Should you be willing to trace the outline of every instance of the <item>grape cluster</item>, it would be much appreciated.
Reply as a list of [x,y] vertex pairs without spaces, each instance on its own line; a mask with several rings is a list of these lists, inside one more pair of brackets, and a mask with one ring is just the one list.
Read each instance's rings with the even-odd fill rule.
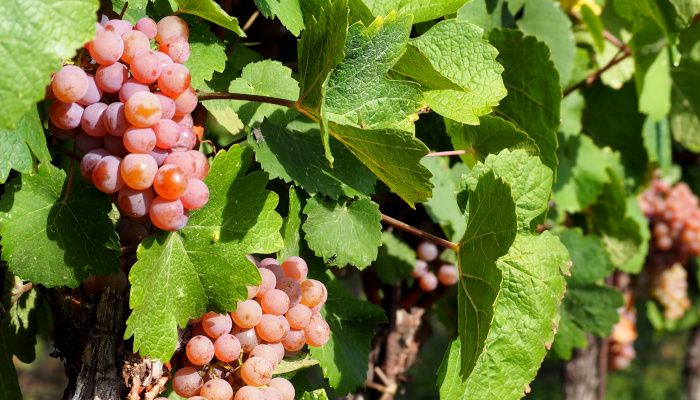
[[[80,165],[81,175],[103,192],[114,195],[116,203],[124,216],[139,219],[149,216],[152,223],[159,228],[171,231],[183,228],[188,221],[187,211],[203,207],[209,199],[209,191],[203,180],[208,173],[209,164],[205,155],[194,149],[199,138],[191,114],[199,101],[190,84],[190,73],[183,64],[189,56],[188,26],[180,17],[168,16],[157,23],[149,18],[142,18],[133,26],[127,21],[115,19],[96,24],[96,37],[85,46],[90,57],[78,65],[66,65],[54,75],[46,97],[54,100],[49,109],[51,132],[60,139],[75,139],[75,146],[83,155]],[[159,50],[151,50],[153,38]]]
[[624,305],[617,310],[620,318],[613,328],[609,338],[609,367],[613,370],[619,370],[628,368],[636,356],[636,352],[634,348],[634,343],[637,338],[636,321],[636,310],[634,304],[634,298],[630,276],[619,272],[615,277],[615,286],[621,290],[624,300]]
[[418,282],[420,289],[426,292],[434,291],[440,284],[447,286],[455,285],[459,281],[458,271],[455,265],[447,264],[443,264],[438,267],[437,274],[430,270],[430,263],[438,261],[438,249],[435,244],[428,242],[421,242],[416,249],[416,254],[417,258],[412,275]]
[[664,318],[668,320],[676,320],[682,317],[691,306],[691,302],[688,293],[687,271],[680,263],[676,262],[669,266],[666,264],[658,264],[648,263],[651,282],[651,296],[662,306]]
[[176,372],[172,380],[173,389],[179,395],[186,398],[200,400],[261,400],[265,399],[294,400],[295,390],[290,382],[280,377],[272,378],[273,371],[286,355],[298,352],[306,345],[316,347],[324,345],[330,339],[331,329],[319,312],[327,300],[327,289],[321,282],[307,278],[308,266],[302,258],[294,256],[288,258],[280,265],[272,258],[263,259],[258,265],[262,281],[258,287],[248,287],[248,300],[239,302],[236,309],[228,314],[207,313],[199,319],[192,321],[192,336],[186,346],[182,361],[183,367]]

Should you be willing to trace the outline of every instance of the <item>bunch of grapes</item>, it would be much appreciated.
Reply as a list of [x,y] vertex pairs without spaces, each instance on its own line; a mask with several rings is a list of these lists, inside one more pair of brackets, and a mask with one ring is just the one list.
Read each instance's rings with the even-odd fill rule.
[[80,166],[81,175],[104,193],[112,194],[123,216],[135,219],[149,218],[156,227],[171,231],[183,228],[188,220],[187,211],[203,207],[208,202],[209,192],[203,180],[208,173],[209,164],[205,155],[194,149],[199,138],[193,127],[192,112],[199,101],[190,84],[190,73],[183,64],[189,56],[188,26],[180,17],[168,16],[157,23],[149,18],[142,18],[133,26],[127,21],[115,19],[96,24],[97,36],[85,46],[89,55],[78,59],[80,65],[66,65],[54,75],[46,97],[54,100],[48,109],[52,133],[60,139],[75,139],[75,147],[83,154]]
[[459,281],[458,271],[455,265],[447,264],[441,264],[437,269],[437,275],[430,270],[430,263],[437,262],[439,253],[437,246],[429,242],[421,242],[416,249],[416,254],[417,258],[412,275],[412,276],[418,280],[419,287],[426,292],[434,291],[440,284],[447,286],[455,285]]
[[668,320],[676,320],[682,317],[691,306],[691,302],[688,293],[687,271],[680,263],[676,262],[669,267],[668,264],[649,264],[649,270],[651,282],[651,295],[663,308],[664,318]]
[[172,380],[173,389],[181,397],[198,400],[261,400],[265,399],[294,400],[295,390],[290,382],[281,377],[273,378],[273,371],[285,356],[297,353],[306,345],[315,347],[322,346],[329,340],[331,332],[320,311],[327,299],[327,290],[321,282],[307,278],[308,266],[302,258],[294,256],[288,258],[280,265],[272,258],[263,259],[258,266],[262,281],[258,287],[248,287],[248,300],[239,302],[236,309],[228,314],[207,313],[199,319],[192,321],[192,336],[186,346],[182,361],[184,367],[177,371]]
[[609,338],[610,347],[609,350],[609,367],[613,370],[619,370],[628,368],[633,360],[636,356],[636,352],[634,348],[634,343],[637,337],[636,322],[636,310],[634,306],[634,298],[629,275],[620,273],[616,275],[615,286],[621,290],[624,298],[624,305],[618,311],[620,318],[613,328]]

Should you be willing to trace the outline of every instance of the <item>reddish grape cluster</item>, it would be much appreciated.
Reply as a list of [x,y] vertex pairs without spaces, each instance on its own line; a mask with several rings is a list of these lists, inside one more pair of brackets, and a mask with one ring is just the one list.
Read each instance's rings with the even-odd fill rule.
[[426,292],[430,292],[436,289],[439,283],[446,286],[455,285],[459,279],[458,271],[455,265],[447,264],[443,264],[438,267],[437,274],[431,271],[429,263],[438,261],[439,250],[435,244],[428,242],[421,242],[416,249],[416,254],[417,258],[412,275],[412,276],[418,280],[419,287]]
[[308,266],[302,258],[294,256],[288,258],[280,265],[272,258],[263,259],[258,265],[262,281],[258,287],[249,287],[248,300],[239,302],[235,311],[225,314],[210,312],[192,323],[192,336],[186,346],[182,361],[184,366],[176,372],[172,380],[173,389],[179,396],[199,400],[261,400],[265,399],[294,400],[295,391],[290,382],[283,378],[272,378],[273,371],[286,355],[298,352],[306,345],[316,347],[324,345],[330,338],[331,330],[319,311],[327,300],[327,291],[322,282],[307,278]]
[[[67,65],[53,75],[47,97],[54,100],[50,107],[49,114],[53,134],[61,139],[75,139],[77,149],[84,154],[79,167],[82,176],[104,193],[113,194],[123,215],[136,219],[148,216],[156,227],[171,231],[180,229],[188,223],[187,211],[203,207],[209,199],[209,191],[203,180],[208,173],[209,164],[205,155],[194,149],[199,138],[193,129],[192,112],[199,101],[190,84],[190,73],[183,64],[189,56],[188,26],[180,17],[168,16],[157,23],[149,18],[142,18],[133,26],[127,21],[115,19],[96,24],[96,37],[85,46],[91,58],[81,66]],[[153,38],[160,51],[151,50]]]
[[686,260],[689,255],[696,256],[700,255],[700,208],[698,199],[686,183],[679,183],[672,186],[657,177],[652,183],[649,189],[642,194],[640,201],[643,212],[650,221],[652,234],[652,243],[654,250],[676,253],[679,260]]
[[634,298],[631,283],[631,278],[626,274],[619,273],[615,277],[615,287],[619,288],[622,292],[624,300],[624,305],[618,311],[620,318],[613,328],[609,338],[610,345],[609,352],[609,367],[613,370],[619,370],[628,368],[633,360],[636,356],[636,352],[634,348],[634,343],[637,337],[636,322],[636,310],[634,306]]

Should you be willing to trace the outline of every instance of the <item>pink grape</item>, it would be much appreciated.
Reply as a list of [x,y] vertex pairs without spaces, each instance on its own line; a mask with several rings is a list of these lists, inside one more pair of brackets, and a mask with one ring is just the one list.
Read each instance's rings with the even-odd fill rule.
[[434,273],[429,272],[422,276],[418,280],[419,286],[422,290],[426,292],[430,292],[436,289],[438,285],[438,280]]
[[173,60],[166,54],[160,51],[157,51],[156,54],[160,60],[161,62],[161,66],[164,67],[169,64],[173,63]]
[[262,280],[257,293],[257,297],[261,297],[265,295],[270,289],[274,289],[276,286],[276,278],[274,274],[271,270],[264,268],[260,268],[259,271]]
[[316,280],[311,279],[307,279],[301,283],[301,287],[302,293],[301,303],[311,308],[317,305],[322,303],[327,295],[327,291],[324,284]]
[[278,391],[277,389],[267,386],[269,387],[261,387],[260,390],[263,394],[265,400],[282,400],[282,396]]
[[294,352],[301,350],[306,343],[306,337],[303,329],[301,330],[290,330],[286,337],[282,339],[281,343],[285,351]]
[[255,328],[245,329],[237,328],[233,329],[232,334],[239,340],[243,352],[248,353],[252,351],[259,343],[258,337]]
[[285,316],[289,324],[292,329],[303,329],[310,321],[312,314],[310,308],[302,304],[297,304],[289,309]]
[[106,31],[110,31],[114,32],[120,36],[120,37],[125,34],[132,30],[133,27],[131,23],[125,20],[117,19],[108,20],[104,25]]
[[106,93],[117,93],[128,80],[128,70],[126,66],[120,63],[116,62],[108,65],[102,65],[96,70],[95,81],[97,86]]
[[[179,132],[181,129],[179,125],[170,119],[162,119],[152,127],[152,128],[156,136],[156,147],[163,149],[169,149],[176,145],[178,140]],[[167,163],[167,156],[165,161]]]
[[227,333],[222,335],[215,340],[214,344],[215,354],[216,358],[220,361],[229,363],[235,361],[239,358],[241,351],[241,345],[237,338],[232,335]]
[[111,154],[107,150],[102,148],[98,148],[91,151],[85,154],[82,158],[80,162],[80,170],[81,174],[86,181],[92,182],[92,171],[102,158],[103,158]]
[[437,258],[438,254],[438,249],[436,245],[432,243],[428,242],[421,242],[417,247],[416,251],[418,258],[423,260],[427,262],[432,262]]
[[109,105],[103,114],[103,124],[106,130],[112,135],[119,137],[123,136],[125,131],[130,126],[125,116],[123,103],[119,102],[114,102]]
[[161,104],[162,114],[162,119],[173,119],[175,112],[175,101],[170,98],[160,93],[155,93],[156,97],[157,97]]
[[133,72],[133,62],[136,55],[140,52],[150,48],[150,44],[149,40],[145,34],[137,30],[132,30],[122,34],[122,39],[124,43],[124,50],[121,59],[126,63],[131,64],[132,74]]
[[267,345],[271,347],[277,354],[277,359],[278,359],[280,363],[284,358],[285,354],[285,350],[283,345],[281,344],[283,343],[268,343]]
[[279,354],[277,350],[271,346],[267,344],[258,344],[249,354],[250,357],[261,357],[267,360],[275,367],[281,360],[279,357]]
[[237,309],[229,314],[237,326],[243,329],[247,329],[255,327],[260,322],[262,315],[262,310],[259,304],[253,300],[238,301]]
[[137,190],[144,190],[151,187],[158,168],[156,161],[153,157],[148,154],[143,154],[133,153],[125,156],[121,163],[120,172],[125,184],[131,188]]
[[175,98],[174,99],[176,108],[175,111],[175,115],[178,116],[188,114],[194,110],[197,105],[198,101],[195,91],[190,87]]
[[169,199],[179,199],[186,191],[188,182],[185,174],[178,166],[165,164],[159,168],[154,181],[154,188],[159,195],[160,196]]
[[140,218],[146,216],[155,197],[153,190],[149,188],[144,190],[136,190],[128,187],[124,187],[118,192],[117,203],[121,212],[128,217],[133,218]]
[[106,29],[105,31],[97,33],[94,39],[89,44],[88,49],[89,53],[93,60],[99,64],[104,65],[115,63],[121,58],[124,51],[124,43],[120,34]]
[[123,157],[129,154],[129,152],[124,146],[122,137],[119,137],[111,135],[107,135],[103,137],[104,147],[114,155],[119,157]]
[[156,96],[149,92],[143,92],[139,91],[131,95],[125,103],[125,114],[128,121],[133,125],[140,128],[149,127],[155,124],[161,119],[162,113],[160,102]]
[[175,122],[184,127],[190,129],[194,126],[193,118],[192,118],[191,114],[187,114],[183,115],[176,115],[172,118]]
[[157,25],[155,21],[147,17],[144,17],[138,20],[134,28],[135,29],[143,33],[149,39],[155,39],[157,32]]
[[262,386],[267,384],[271,380],[273,369],[272,364],[267,360],[261,357],[251,357],[244,362],[240,370],[241,377],[247,385],[256,386]]
[[282,263],[281,267],[284,272],[286,276],[297,281],[297,282],[301,282],[306,279],[308,272],[308,267],[305,261],[301,257],[295,256],[290,256]]
[[158,196],[152,203],[149,212],[150,219],[155,226],[166,231],[175,231],[181,229],[186,224],[187,218],[184,214],[184,208],[178,199],[170,200]]
[[158,86],[163,93],[171,97],[176,97],[178,96],[190,87],[191,77],[188,69],[183,64],[172,63],[163,67],[162,71],[158,79]]
[[265,313],[277,315],[284,315],[288,311],[289,307],[289,298],[286,293],[278,289],[270,289],[266,294],[262,296],[260,303],[262,308]]
[[289,299],[289,307],[291,308],[299,304],[301,300],[302,296],[302,291],[301,287],[297,281],[288,277],[286,277],[277,281],[276,288],[286,293]]
[[193,178],[188,179],[188,185],[186,191],[180,199],[186,209],[195,210],[203,207],[208,202],[209,196],[209,191],[207,185],[199,179]]
[[197,395],[204,383],[202,378],[194,368],[189,367],[185,367],[178,370],[172,378],[172,387],[176,394],[186,398]]
[[416,259],[412,273],[413,278],[419,278],[428,272],[428,265],[425,261],[420,259]]
[[191,338],[186,347],[186,352],[187,356],[192,363],[196,365],[206,365],[214,358],[214,345],[210,339],[205,336],[199,335]]
[[439,268],[437,276],[440,283],[447,286],[455,285],[459,279],[457,268],[453,265],[443,265]]
[[260,261],[260,268],[268,269],[268,270],[272,271],[276,278],[276,280],[280,280],[286,277],[282,269],[274,258],[266,258]]
[[123,142],[125,147],[129,152],[136,153],[150,153],[155,148],[156,140],[156,136],[151,128],[142,128],[130,127],[125,132],[123,136]]
[[295,396],[295,390],[293,385],[286,379],[279,377],[275,377],[277,378],[272,378],[268,384],[268,387],[276,389],[281,395],[283,400],[294,400]]
[[162,149],[155,147],[149,154],[156,160],[158,167],[162,166],[168,154],[168,150]]
[[197,139],[195,134],[191,130],[187,129],[183,129],[179,131],[178,141],[171,151],[178,152],[183,152],[188,151],[193,149],[196,144]]
[[146,92],[150,93],[150,89],[148,85],[142,83],[135,80],[136,79],[131,78],[124,83],[119,91],[119,100],[124,103],[129,99],[136,93],[141,92]]
[[73,129],[79,126],[85,109],[76,103],[64,103],[60,101],[54,101],[49,108],[49,116],[52,123],[57,127],[61,129],[68,130]]
[[172,40],[162,44],[161,43],[159,50],[169,55],[175,63],[185,63],[188,59],[190,55],[190,48],[189,43],[185,40]]
[[156,42],[163,43],[172,39],[179,39],[188,40],[189,36],[189,29],[186,22],[177,16],[166,16],[157,23],[157,29]]
[[319,347],[324,345],[330,338],[331,331],[329,326],[325,320],[321,316],[317,314],[311,318],[310,322],[304,329],[304,334],[306,338],[306,343],[310,346],[315,347]]
[[256,296],[258,292],[259,287],[257,286],[252,286],[248,285],[247,287],[246,285],[247,293],[247,299],[254,299]]
[[101,192],[110,194],[118,192],[124,185],[124,184],[119,171],[121,160],[119,157],[111,156],[106,156],[101,159],[93,169],[92,178],[93,183]]
[[215,378],[205,382],[199,394],[204,398],[208,400],[231,400],[233,397],[233,390],[230,384],[225,380],[219,378]]
[[228,314],[220,314],[213,312],[207,312],[202,319],[202,326],[205,332],[210,338],[215,339],[223,335],[231,332],[233,325],[231,318]]
[[237,390],[233,400],[265,400],[263,393],[258,388],[251,386],[244,386]]
[[186,153],[189,153],[193,159],[195,164],[195,170],[192,177],[202,180],[207,176],[210,168],[209,161],[206,156],[201,151],[191,150]]
[[104,103],[95,103],[85,108],[81,120],[81,126],[84,132],[90,136],[99,137],[105,136],[108,133],[103,124],[102,117],[108,106]]
[[162,69],[161,61],[158,56],[156,56],[155,52],[148,50],[140,50],[135,56],[130,66],[132,75],[137,81],[148,84],[155,82],[160,76]]
[[95,23],[96,33],[99,33],[104,31],[104,26],[98,22]]
[[[184,173],[189,177],[193,176],[197,167],[191,153],[189,151],[185,152],[174,152],[170,154],[166,159],[164,164],[169,165],[167,164],[175,165],[181,168]],[[175,132],[179,132],[179,130]]]
[[285,329],[286,318],[277,315],[265,314],[261,317],[260,323],[255,328],[257,333],[260,338],[268,342],[279,342],[283,337],[288,329]]
[[[103,147],[103,141],[101,138],[97,138],[87,135],[82,132],[78,132],[75,137],[75,144],[78,151],[84,154],[92,150]],[[114,154],[107,146],[105,146],[110,152]]]
[[88,85],[86,93],[77,102],[82,105],[90,105],[99,102],[103,94],[103,90],[98,87],[96,83],[95,76],[91,74],[87,74]]
[[51,86],[53,94],[57,97],[57,99],[65,103],[78,102],[87,92],[89,83],[86,73],[80,68],[74,65],[65,65],[62,69],[54,74],[52,78]]

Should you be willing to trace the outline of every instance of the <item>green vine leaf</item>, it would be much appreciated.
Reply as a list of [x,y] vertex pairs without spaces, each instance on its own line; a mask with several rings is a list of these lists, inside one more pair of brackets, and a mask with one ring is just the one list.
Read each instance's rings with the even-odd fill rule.
[[112,208],[110,197],[99,192],[91,185],[78,178],[67,180],[65,172],[46,162],[39,166],[37,173],[22,175],[10,181],[5,187],[5,192],[0,202],[0,243],[3,247],[2,259],[7,262],[11,272],[20,278],[50,287],[63,286],[75,287],[90,274],[107,275],[116,272],[119,266],[120,249],[117,235],[108,214]]
[[191,77],[191,85],[194,89],[201,90],[205,90],[209,88],[205,81],[212,79],[215,72],[223,72],[226,65],[226,54],[224,44],[214,35],[210,29],[209,24],[205,23],[199,23],[195,24],[190,24],[190,35],[189,40],[191,53],[185,65],[189,69]]
[[38,159],[41,163],[48,163],[51,159],[47,146],[46,141],[40,119],[36,109],[32,109],[25,114],[18,122],[15,130],[4,130],[0,129],[0,183],[4,183],[8,177],[11,169],[23,173],[27,173],[34,170],[34,161],[32,155]]
[[328,400],[328,397],[324,389],[318,389],[311,392],[304,392],[300,399],[303,400]]
[[190,318],[195,318],[208,310],[227,311],[234,310],[238,301],[247,298],[246,285],[259,285],[260,277],[255,266],[247,260],[246,254],[275,252],[284,246],[280,231],[282,219],[275,211],[278,201],[277,195],[264,189],[269,179],[264,171],[245,174],[252,161],[252,149],[234,145],[228,152],[218,152],[206,181],[211,196],[206,207],[192,212],[187,226],[178,232],[172,233],[162,232],[145,240],[138,248],[138,260],[130,272],[131,289],[130,304],[133,311],[127,322],[126,337],[134,336],[134,349],[142,355],[164,360],[170,359],[177,346],[177,328],[185,326]]
[[245,33],[240,27],[236,18],[229,15],[213,0],[174,0],[180,12],[198,16],[232,31],[241,37],[246,37]]
[[464,213],[457,200],[457,194],[460,190],[460,186],[462,175],[470,171],[463,163],[457,163],[450,167],[449,159],[445,157],[425,157],[422,162],[432,173],[431,183],[433,184],[433,190],[432,197],[427,201],[423,205],[432,220],[440,225],[449,239],[459,241],[465,233],[467,224]]
[[402,280],[411,278],[416,260],[415,250],[390,232],[384,231],[382,234],[382,245],[379,249],[379,253],[376,262],[373,263],[373,268],[382,282],[389,284],[394,284]]
[[285,27],[295,36],[299,36],[300,32],[304,29],[304,22],[299,0],[254,0],[258,8],[263,15],[268,18],[273,18],[276,16]]
[[413,15],[413,23],[429,21],[454,13],[469,0],[374,0],[364,0],[365,3],[375,16],[383,16],[394,10],[401,14],[409,14]]
[[100,3],[96,0],[76,0],[68,2],[48,2],[40,0],[3,0],[0,4],[0,35],[4,44],[0,47],[0,59],[7,63],[0,72],[0,131],[13,131],[20,119],[28,113],[33,105],[44,98],[46,86],[50,83],[52,73],[58,71],[64,61],[74,56],[77,50],[94,37],[95,31],[96,13]]

